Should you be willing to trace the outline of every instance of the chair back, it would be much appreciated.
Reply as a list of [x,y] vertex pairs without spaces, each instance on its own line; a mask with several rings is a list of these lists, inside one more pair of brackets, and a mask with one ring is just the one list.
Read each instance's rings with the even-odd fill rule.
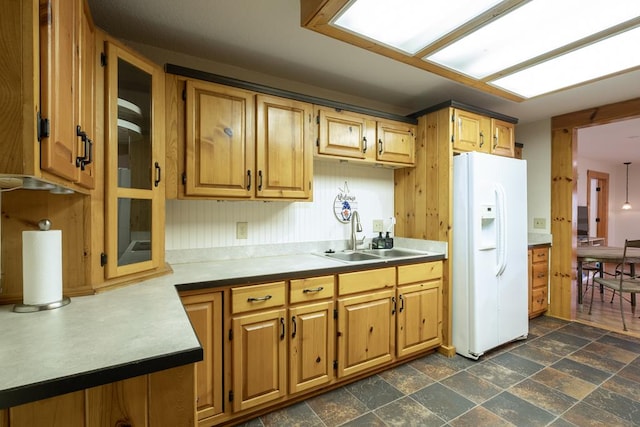
[[[629,263],[628,258],[628,248],[640,248],[640,240],[630,240],[626,239],[623,254],[622,268],[624,268],[624,265]],[[621,282],[622,282],[624,274],[620,274]],[[631,279],[635,279],[635,275],[631,277]]]

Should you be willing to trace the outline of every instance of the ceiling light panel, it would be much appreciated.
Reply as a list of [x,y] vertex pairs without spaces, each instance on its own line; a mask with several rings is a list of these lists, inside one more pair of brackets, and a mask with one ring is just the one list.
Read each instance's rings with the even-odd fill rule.
[[520,95],[526,97],[532,97],[627,70],[640,67],[640,26],[627,31],[562,55],[491,82],[490,84]]
[[407,0],[401,1],[375,0],[353,0],[332,20],[332,24],[348,31],[413,55],[420,50],[480,14],[501,2],[497,0],[474,0],[442,1]]
[[482,79],[503,70],[622,23],[640,15],[640,0],[608,0],[605,8],[601,0],[533,0],[521,6],[427,57],[422,58],[478,79]]

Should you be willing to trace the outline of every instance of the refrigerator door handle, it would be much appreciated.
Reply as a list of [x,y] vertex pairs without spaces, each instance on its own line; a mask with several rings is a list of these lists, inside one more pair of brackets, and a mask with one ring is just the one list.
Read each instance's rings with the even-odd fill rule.
[[505,198],[506,198],[504,188],[501,184],[496,184],[495,189],[496,196],[497,216],[497,265],[496,276],[501,276],[506,267],[507,263],[506,256],[507,258],[507,250],[506,227],[507,216]]

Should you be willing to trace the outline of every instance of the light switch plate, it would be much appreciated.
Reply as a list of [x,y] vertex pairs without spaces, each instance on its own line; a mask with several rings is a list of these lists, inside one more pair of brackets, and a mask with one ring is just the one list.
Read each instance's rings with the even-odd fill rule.
[[246,222],[237,222],[236,225],[236,239],[247,239],[248,237],[248,223]]
[[373,231],[376,232],[382,232],[384,227],[384,221],[379,219],[375,220],[373,220]]

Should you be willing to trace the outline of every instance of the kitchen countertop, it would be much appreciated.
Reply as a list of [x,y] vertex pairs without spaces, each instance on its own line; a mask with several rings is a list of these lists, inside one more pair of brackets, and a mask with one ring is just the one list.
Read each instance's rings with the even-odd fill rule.
[[[89,296],[72,298],[69,305],[54,310],[31,313],[14,313],[12,305],[0,305],[0,409],[194,362],[202,360],[202,350],[179,298],[177,290],[197,289],[324,274],[446,258],[446,244],[439,242],[429,242],[424,250],[433,250],[434,244],[440,249],[439,255],[401,260],[361,262],[355,265],[308,253],[212,261],[184,262],[172,265],[173,274],[146,280],[139,283]],[[422,249],[413,239],[407,239],[409,249]]]

